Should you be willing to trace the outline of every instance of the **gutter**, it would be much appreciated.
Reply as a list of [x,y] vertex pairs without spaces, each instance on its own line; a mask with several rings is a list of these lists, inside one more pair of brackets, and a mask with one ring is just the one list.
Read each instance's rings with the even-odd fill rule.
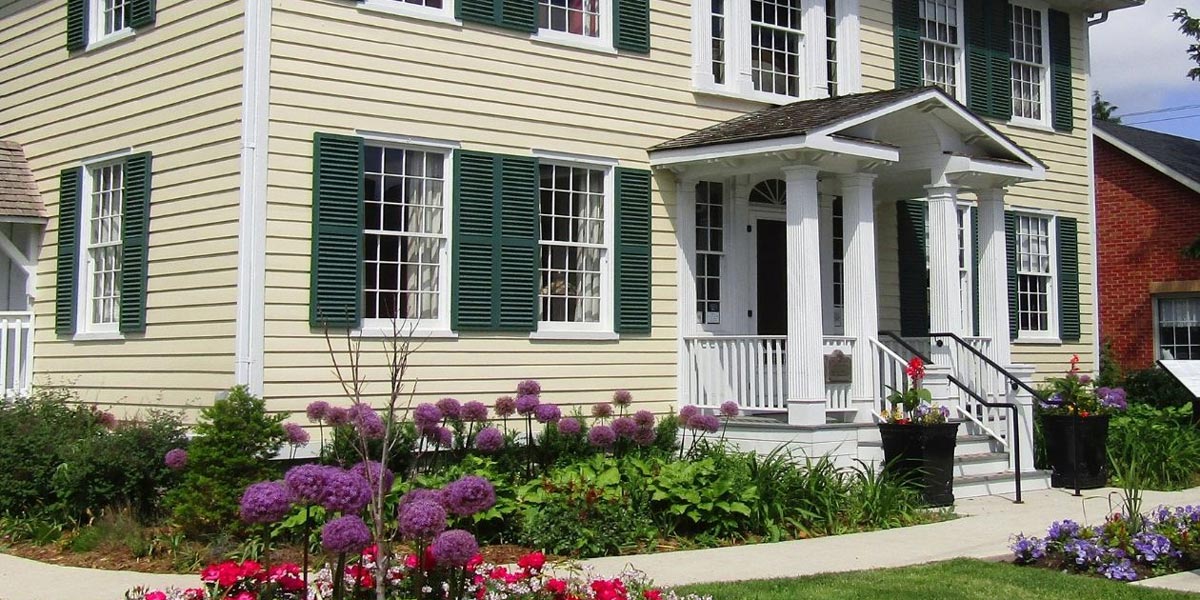
[[269,129],[270,40],[271,30],[271,0],[245,0],[244,21],[244,40],[242,120],[240,160],[240,197],[236,333],[235,342],[235,384],[246,386],[251,394],[262,396],[264,375],[265,277],[266,210],[267,188],[266,184]]

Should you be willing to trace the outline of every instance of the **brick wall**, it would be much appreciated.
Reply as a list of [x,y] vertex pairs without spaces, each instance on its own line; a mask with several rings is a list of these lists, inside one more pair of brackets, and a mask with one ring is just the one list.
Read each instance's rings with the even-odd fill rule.
[[1155,358],[1153,320],[1150,285],[1162,282],[1200,280],[1200,260],[1184,258],[1180,251],[1200,236],[1200,195],[1149,166],[1097,138],[1095,142],[1095,155],[1101,340],[1111,341],[1117,359],[1126,369],[1143,368],[1152,365]]

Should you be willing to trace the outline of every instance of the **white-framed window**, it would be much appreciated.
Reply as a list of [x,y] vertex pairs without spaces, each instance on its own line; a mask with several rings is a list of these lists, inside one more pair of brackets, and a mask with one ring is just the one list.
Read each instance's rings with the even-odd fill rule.
[[397,324],[424,330],[449,330],[449,236],[451,215],[450,198],[450,155],[449,150],[369,141],[366,148],[364,169],[363,292],[363,329],[389,331]]
[[461,24],[455,16],[454,7],[454,0],[362,0],[358,3],[361,9],[454,24]]
[[538,32],[534,35],[538,39],[605,50],[612,50],[612,0],[538,0]]
[[918,0],[920,24],[922,80],[924,85],[938,85],[950,95],[961,99],[963,88],[962,57],[963,51],[962,26],[963,12],[961,8],[960,0]]
[[845,250],[843,197],[836,196],[832,198],[831,215],[831,237],[832,241],[831,258],[833,325],[836,331],[840,332],[844,330],[845,282],[844,254]]
[[79,333],[117,334],[120,315],[120,303],[122,256],[122,218],[124,207],[124,159],[86,164],[82,193],[80,217],[80,238],[81,242],[79,300],[80,310]]
[[825,0],[825,27],[826,49],[825,57],[826,69],[826,89],[828,96],[838,96],[839,75],[838,62],[838,4],[837,0]]
[[1054,220],[1051,216],[1031,214],[1016,214],[1017,294],[1018,304],[1017,310],[1019,337],[1041,338],[1057,338],[1057,295]]
[[89,0],[88,14],[90,33],[88,40],[92,44],[102,41],[107,38],[130,31],[129,16],[130,0]]
[[802,0],[750,0],[750,29],[751,73],[754,90],[762,93],[799,98],[801,93],[803,59],[801,54],[804,35],[802,24]]
[[1013,3],[1011,7],[1011,49],[1010,56],[1013,120],[1019,122],[1024,121],[1047,125],[1049,114],[1046,104],[1049,89],[1048,44],[1047,11]]
[[696,323],[707,325],[720,325],[722,306],[722,279],[725,248],[724,231],[725,216],[724,211],[724,185],[719,182],[700,181],[696,187],[695,234],[696,262]]
[[610,167],[596,165],[542,160],[539,167],[540,264],[539,269],[539,331],[611,331],[612,281],[610,262],[613,187]]
[[957,209],[958,244],[958,264],[961,316],[964,331],[973,331],[974,325],[974,302],[973,285],[974,255],[973,251],[974,245],[972,222],[972,213],[974,209],[971,205],[959,205]]
[[1156,359],[1193,360],[1200,360],[1200,294],[1191,296],[1154,296]]

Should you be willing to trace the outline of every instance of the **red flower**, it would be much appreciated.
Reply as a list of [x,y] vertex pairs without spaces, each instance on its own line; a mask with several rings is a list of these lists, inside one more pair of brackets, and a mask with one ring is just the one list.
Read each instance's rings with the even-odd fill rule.
[[233,600],[257,600],[257,596],[255,593],[247,591],[242,591],[235,596],[230,599]]
[[260,563],[250,560],[245,560],[241,566],[241,574],[243,577],[252,578],[262,581],[266,576],[266,572],[264,568]]
[[484,561],[483,556],[478,553],[470,559],[465,566],[465,569],[469,572],[474,572]]
[[1085,410],[1081,410],[1079,413],[1080,417],[1088,417],[1090,413],[1089,412]]
[[595,600],[628,600],[627,591],[620,579],[607,580],[599,579],[591,582],[591,588],[594,594]]
[[918,381],[925,377],[925,365],[921,358],[915,357],[910,360],[906,369],[906,373],[911,380]]
[[1077,354],[1073,354],[1069,362],[1070,364],[1069,374],[1074,374],[1078,372],[1078,364],[1081,360]]
[[153,591],[145,594],[145,600],[167,600],[167,597],[165,593],[161,591]]
[[539,551],[535,551],[521,557],[518,561],[518,566],[528,572],[541,570],[545,563],[545,557],[543,553]]
[[231,561],[227,561],[219,564],[207,567],[202,574],[202,580],[208,582],[215,582],[221,587],[230,587],[237,583],[242,577],[242,568],[235,562]]
[[304,590],[304,584],[301,574],[300,566],[293,563],[285,563],[271,567],[268,577],[270,581],[278,583],[284,591],[293,592]]
[[643,598],[646,600],[662,600],[662,591],[657,589],[651,589],[643,592]]
[[361,588],[365,588],[369,589],[374,587],[375,583],[371,570],[360,564],[354,564],[346,567],[345,575],[351,580],[355,581],[356,585]]
[[545,583],[544,589],[556,595],[562,594],[566,592],[566,582],[560,579],[553,578]]

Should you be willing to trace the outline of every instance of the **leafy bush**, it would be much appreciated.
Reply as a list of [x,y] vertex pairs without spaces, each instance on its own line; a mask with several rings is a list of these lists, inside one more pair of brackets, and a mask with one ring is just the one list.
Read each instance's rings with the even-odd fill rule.
[[673,534],[692,535],[701,534],[722,539],[744,536],[752,521],[752,506],[758,502],[758,492],[743,469],[722,469],[712,457],[693,460],[667,462],[660,460],[634,461],[633,466],[638,469],[649,492],[650,506],[655,519],[664,531]]
[[268,462],[279,450],[286,438],[281,423],[288,415],[267,415],[263,400],[248,393],[244,387],[234,387],[228,395],[203,410],[194,429],[196,435],[189,447],[187,468],[184,472],[182,483],[168,494],[166,501],[176,523],[191,536],[217,533],[223,529],[239,527],[238,505],[241,494],[248,485],[277,475],[276,468]]
[[1186,488],[1194,484],[1200,474],[1200,433],[1191,422],[1191,405],[1158,409],[1142,404],[1132,404],[1128,412],[1113,417],[1110,424],[1107,448],[1110,463],[1114,465],[1136,464],[1141,485],[1151,489],[1169,490]]
[[1175,407],[1181,407],[1191,402],[1193,398],[1189,391],[1170,374],[1158,367],[1132,372],[1126,375],[1123,385],[1132,403],[1145,404],[1158,408]]

